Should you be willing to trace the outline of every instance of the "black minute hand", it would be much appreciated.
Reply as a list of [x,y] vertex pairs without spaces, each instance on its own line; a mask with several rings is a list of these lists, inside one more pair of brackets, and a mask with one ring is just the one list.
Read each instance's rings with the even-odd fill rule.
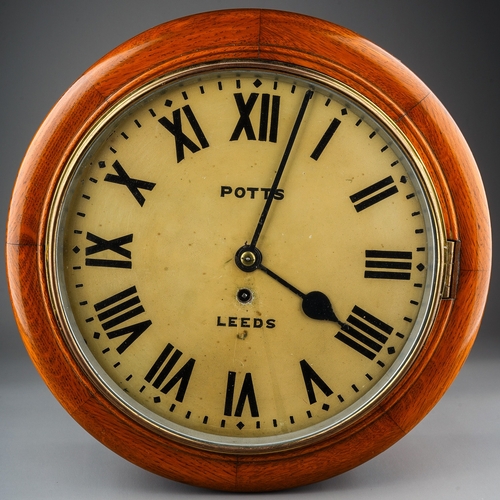
[[313,90],[308,90],[305,94],[297,116],[289,138],[270,191],[257,225],[249,247],[255,248],[261,233],[275,195],[284,170],[291,152],[306,110],[309,102],[313,94]]

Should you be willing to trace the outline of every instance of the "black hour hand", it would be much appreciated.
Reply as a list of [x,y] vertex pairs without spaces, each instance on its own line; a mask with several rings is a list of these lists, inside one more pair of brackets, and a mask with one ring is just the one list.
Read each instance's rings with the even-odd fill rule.
[[319,291],[312,291],[302,296],[302,308],[304,313],[309,317],[313,319],[330,321],[338,323],[342,326],[343,325],[339,320],[335,314],[329,298],[323,293]]
[[257,270],[263,271],[268,275],[298,296],[302,299],[302,307],[303,311],[310,319],[321,320],[336,322],[341,326],[345,325],[337,317],[333,310],[330,300],[323,292],[317,291],[313,291],[306,294],[301,291],[262,264],[262,254],[255,246],[249,245],[245,245],[237,251],[235,258],[235,262],[240,269],[246,272],[253,272]]

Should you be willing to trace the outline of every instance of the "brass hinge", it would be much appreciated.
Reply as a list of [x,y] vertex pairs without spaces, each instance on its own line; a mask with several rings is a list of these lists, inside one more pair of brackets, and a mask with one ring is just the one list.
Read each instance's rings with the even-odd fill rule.
[[460,256],[461,242],[459,241],[447,240],[447,244],[445,248],[444,256],[445,260],[444,280],[442,294],[442,299],[452,299],[456,298],[460,264]]

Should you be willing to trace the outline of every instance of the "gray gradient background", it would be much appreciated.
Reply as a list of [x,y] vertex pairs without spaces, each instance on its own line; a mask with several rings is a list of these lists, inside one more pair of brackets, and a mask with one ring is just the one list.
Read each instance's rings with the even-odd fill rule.
[[[60,96],[89,65],[117,45],[136,34],[162,22],[201,11],[237,7],[275,8],[308,14],[341,24],[367,37],[399,58],[433,90],[455,119],[467,139],[479,165],[489,199],[493,230],[498,227],[500,210],[499,182],[500,38],[498,0],[417,0],[413,1],[325,0],[210,1],[124,0],[0,0],[0,219],[6,220],[10,192],[22,157],[40,122]],[[350,472],[317,485],[274,494],[278,498],[401,499],[500,499],[500,340],[498,335],[500,279],[494,266],[489,301],[480,335],[459,377],[437,407],[408,436],[380,456]],[[23,347],[11,311],[4,275],[0,284],[0,499],[116,498],[127,499],[218,497],[234,498],[238,495],[216,493],[180,485],[145,472],[110,452],[78,426],[57,403],[41,381]]]

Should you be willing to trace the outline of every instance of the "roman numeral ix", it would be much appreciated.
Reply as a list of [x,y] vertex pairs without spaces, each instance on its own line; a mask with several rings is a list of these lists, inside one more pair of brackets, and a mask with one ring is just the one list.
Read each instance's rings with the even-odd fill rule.
[[186,392],[193,370],[196,361],[191,357],[168,381],[167,378],[177,364],[183,354],[180,350],[174,348],[172,344],[168,343],[145,376],[146,381],[152,383],[153,387],[160,389],[162,393],[166,394],[178,384],[179,386],[175,398],[177,402],[182,402],[185,396]]
[[[277,142],[280,104],[280,96],[267,94],[261,94],[260,109],[260,113],[258,113],[258,141],[264,141]],[[237,123],[231,136],[230,141],[235,141],[239,139],[242,132],[244,131],[248,140],[255,140],[257,139],[251,119],[250,115],[259,97],[259,93],[251,93],[247,101],[245,101],[242,93],[235,93],[234,97],[240,115]]]
[[[123,247],[123,245],[133,242],[133,233],[110,240],[101,237],[87,231],[86,239],[95,244],[85,248],[85,254],[87,257],[85,260],[85,265],[87,266],[110,267],[128,269],[132,269],[131,252]],[[124,257],[128,260],[121,259],[101,258],[89,258],[88,256],[97,254],[98,253],[108,251]]]
[[371,360],[373,360],[386,342],[393,330],[393,328],[379,319],[365,311],[359,307],[355,306],[341,330],[334,336],[339,340],[359,353]]
[[129,320],[141,315],[145,312],[140,300],[135,286],[132,286],[95,304],[94,308],[103,329],[106,333],[109,339],[125,337],[123,341],[116,349],[120,355],[147,330],[153,324],[150,319],[131,324],[127,324]]
[[173,121],[171,121],[167,118],[165,116],[158,119],[159,123],[165,127],[175,138],[175,143],[177,163],[181,162],[185,157],[184,148],[186,148],[193,153],[200,151],[200,149],[209,147],[209,143],[190,106],[186,105],[181,108],[194,133],[199,143],[199,145],[186,135],[183,130],[183,122],[180,108],[173,111]]

